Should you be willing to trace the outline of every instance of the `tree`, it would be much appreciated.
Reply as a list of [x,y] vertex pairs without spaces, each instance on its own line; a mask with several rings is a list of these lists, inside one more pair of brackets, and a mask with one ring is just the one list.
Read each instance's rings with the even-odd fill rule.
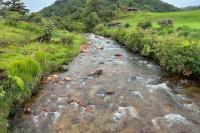
[[85,24],[87,29],[90,30],[95,27],[95,26],[101,22],[101,21],[96,12],[92,12],[92,14],[91,12],[85,20]]
[[2,3],[11,11],[18,12],[21,14],[25,14],[30,10],[26,9],[26,5],[25,7],[23,2],[20,1],[22,0],[10,0]]

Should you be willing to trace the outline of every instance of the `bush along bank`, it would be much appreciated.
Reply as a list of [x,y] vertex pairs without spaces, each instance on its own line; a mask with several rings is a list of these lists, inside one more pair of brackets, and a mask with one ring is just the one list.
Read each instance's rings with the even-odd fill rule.
[[121,44],[125,45],[128,49],[135,53],[139,53],[143,56],[156,60],[160,65],[162,68],[170,72],[171,72],[184,75],[184,76],[189,77],[194,76],[199,78],[200,76],[200,41],[191,39],[188,38],[180,35],[182,31],[178,32],[178,31],[171,28],[162,29],[162,28],[158,29],[152,28],[145,29],[139,28],[132,29],[120,28],[114,29],[107,28],[103,28],[100,30],[96,30],[96,33],[103,36],[110,37],[115,40]]
[[[34,41],[34,42],[22,45],[16,44],[12,44],[1,46],[0,57],[0,133],[6,133],[9,126],[8,116],[13,113],[14,113],[12,109],[13,105],[18,105],[22,104],[25,100],[29,99],[34,91],[34,87],[39,83],[42,76],[56,70],[61,66],[68,63],[71,59],[79,53],[80,49],[80,45],[84,43],[84,38],[80,35],[67,32],[63,31],[56,31],[52,37],[51,41],[47,42],[42,42]],[[17,30],[16,27],[9,27],[10,29]],[[20,29],[23,33],[25,30]],[[9,34],[15,34],[10,32],[9,32]]]

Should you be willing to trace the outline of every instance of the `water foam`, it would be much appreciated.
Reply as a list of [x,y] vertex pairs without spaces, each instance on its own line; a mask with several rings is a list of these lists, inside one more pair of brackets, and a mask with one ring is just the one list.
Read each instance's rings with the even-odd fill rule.
[[132,96],[136,96],[142,98],[143,98],[143,95],[138,91],[132,91],[131,94]]
[[122,122],[124,120],[131,120],[133,118],[137,117],[137,113],[134,107],[129,107],[131,106],[127,107],[118,107],[118,111],[113,114],[113,120],[116,122]]
[[160,124],[163,124],[165,126],[170,127],[175,124],[179,124],[180,126],[180,124],[185,126],[190,125],[192,124],[184,117],[178,114],[174,114],[170,113],[171,114],[168,114],[163,117],[156,117],[156,118],[151,120],[151,121],[156,128],[159,129],[160,127],[159,123]]
[[149,92],[153,92],[158,89],[162,89],[169,90],[169,88],[166,83],[162,83],[155,85],[150,85],[148,83],[146,87],[149,89]]

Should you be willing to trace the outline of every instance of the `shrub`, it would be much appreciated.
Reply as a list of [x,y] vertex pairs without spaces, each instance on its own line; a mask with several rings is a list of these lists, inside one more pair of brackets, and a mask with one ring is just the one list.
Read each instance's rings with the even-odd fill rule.
[[162,19],[164,20],[160,20],[157,22],[160,27],[163,28],[172,28],[174,24],[173,20],[171,19]]
[[54,33],[55,29],[54,25],[52,25],[54,24],[50,22],[46,22],[43,28],[43,35],[38,37],[37,40],[41,42],[47,42],[51,41],[51,39]]
[[184,75],[188,75],[184,73],[189,73],[191,70],[193,75],[200,76],[200,56],[198,53],[199,49],[200,51],[200,46],[199,42],[193,41],[195,42],[191,42],[183,39],[178,39],[170,37],[170,38],[163,40],[160,45],[157,45],[156,51],[158,60],[160,61],[161,66],[167,70],[177,73],[183,73]]
[[5,15],[6,23],[6,24],[16,26],[18,22],[22,19],[22,15],[17,12],[7,11]]
[[43,23],[43,17],[38,13],[32,13],[28,16],[27,20],[32,23],[40,24]]
[[129,28],[130,26],[129,22],[128,24],[127,22],[124,26],[125,28]]
[[89,14],[85,19],[85,24],[88,31],[90,31],[97,25],[102,21],[100,19],[96,12],[93,12]]
[[81,22],[69,21],[64,24],[64,28],[68,30],[69,31],[81,32],[85,31],[85,24]]
[[118,30],[112,34],[112,38],[119,42],[119,43],[124,44],[125,44],[125,43],[127,39],[127,32],[125,30],[121,29]]
[[97,31],[103,31],[105,29],[104,24],[99,24],[95,27],[95,31],[99,32]]
[[55,29],[54,25],[52,24],[54,23],[49,22],[48,21],[44,27],[44,34],[50,36],[48,37],[52,37],[53,33]]
[[128,48],[134,52],[139,52],[143,49],[144,45],[143,43],[144,33],[142,31],[138,31],[136,32],[132,32],[128,37],[126,43]]
[[61,38],[61,43],[65,45],[68,45],[73,44],[74,38],[75,38],[74,35],[66,35],[62,37]]
[[150,21],[147,21],[143,22],[138,23],[138,25],[137,26],[143,29],[146,29],[152,27],[152,22]]
[[191,34],[192,30],[190,27],[186,26],[181,26],[183,27],[179,27],[178,26],[177,31],[180,37],[181,36],[187,37]]

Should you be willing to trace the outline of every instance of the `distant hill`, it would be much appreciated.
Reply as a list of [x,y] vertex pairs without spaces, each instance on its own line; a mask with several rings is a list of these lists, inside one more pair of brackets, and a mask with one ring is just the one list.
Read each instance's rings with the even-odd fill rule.
[[[95,0],[95,1],[98,5],[98,9],[101,5],[99,4],[101,4],[106,7],[113,8],[112,10],[117,9],[128,7],[130,7],[129,6],[138,8],[142,10],[147,10],[155,12],[167,12],[174,11],[178,10],[178,8],[172,5],[166,3],[160,0]],[[54,4],[41,10],[41,14],[44,16],[48,17],[53,16],[58,16],[62,17],[73,14],[74,13],[78,11],[84,12],[87,7],[87,3],[88,3],[93,0],[57,0]],[[102,10],[104,10],[102,6]]]
[[189,6],[182,9],[184,10],[196,10],[200,9],[200,5],[198,6]]

